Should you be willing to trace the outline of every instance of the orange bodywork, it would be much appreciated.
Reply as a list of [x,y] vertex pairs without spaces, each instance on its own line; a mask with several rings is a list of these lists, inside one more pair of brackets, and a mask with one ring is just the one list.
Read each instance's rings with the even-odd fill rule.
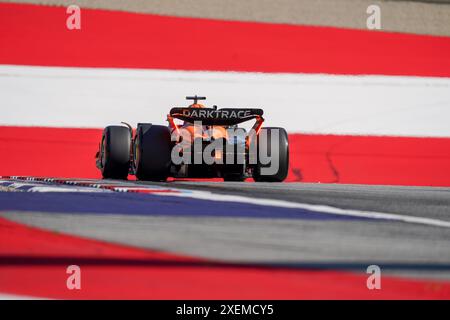
[[180,129],[188,131],[191,138],[193,140],[197,138],[210,139],[212,138],[217,139],[223,138],[228,139],[228,135],[227,128],[223,126],[211,126],[206,130],[195,130],[194,125],[190,124],[185,124],[181,126],[175,124],[172,117],[168,116],[168,119],[172,133],[175,129],[178,135],[181,135]]
[[[175,129],[179,137],[181,135],[180,128],[189,132],[189,136],[192,142],[195,138],[212,139],[210,138],[218,139],[223,138],[228,140],[228,134],[227,127],[223,126],[213,125],[215,126],[209,126],[208,130],[201,130],[199,133],[191,123],[184,123],[182,126],[175,124],[174,119],[171,115],[167,115],[167,120],[172,133]],[[253,125],[251,133],[248,137],[247,142],[247,147],[253,139],[258,135],[264,121],[264,120],[261,116],[257,116],[255,124]],[[189,106],[189,108],[194,108],[198,109],[205,108],[205,106],[201,104],[196,103]]]
[[[218,139],[223,138],[227,139],[228,135],[226,127],[220,126],[212,126],[207,130],[202,130],[202,132],[197,132],[192,124],[185,124],[181,126],[176,125],[172,116],[168,115],[167,119],[172,130],[176,130],[178,135],[180,135],[179,129],[182,128],[188,131],[192,140],[199,138],[209,139],[211,138]],[[189,106],[189,108],[193,108],[200,109],[205,108],[205,106],[201,104],[196,103]]]

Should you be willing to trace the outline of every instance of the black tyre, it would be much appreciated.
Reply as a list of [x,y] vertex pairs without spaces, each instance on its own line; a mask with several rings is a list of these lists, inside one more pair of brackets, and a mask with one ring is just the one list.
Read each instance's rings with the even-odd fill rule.
[[146,124],[142,124],[137,127],[136,138],[134,148],[135,162],[136,176],[139,180],[156,181],[165,181],[169,175],[169,173],[171,162],[171,151],[172,145],[169,128],[165,126]]
[[[288,136],[286,130],[282,128],[271,127],[269,128],[262,128],[260,133],[258,137],[258,162],[253,173],[253,177],[255,181],[260,182],[281,182],[285,180],[288,174],[289,166],[289,149]],[[275,130],[278,130],[278,164],[279,162],[278,170],[274,173],[268,174],[264,174],[262,168],[270,168],[270,163],[266,164],[261,163],[260,155],[261,153],[272,157],[271,142],[270,144],[272,134],[274,134]],[[267,137],[267,141],[263,141],[262,135],[265,130]]]
[[109,126],[104,129],[102,138],[100,154],[101,170],[103,178],[122,179],[126,180],[128,175],[130,162],[131,138],[130,132],[127,127],[119,126]]

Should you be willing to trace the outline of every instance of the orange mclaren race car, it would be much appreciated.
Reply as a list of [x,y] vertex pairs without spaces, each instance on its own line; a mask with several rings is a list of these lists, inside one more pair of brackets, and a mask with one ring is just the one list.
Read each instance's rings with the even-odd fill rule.
[[[168,126],[140,122],[135,130],[128,124],[109,126],[104,129],[100,145],[96,157],[96,165],[101,171],[104,178],[119,179],[127,179],[129,174],[134,175],[140,180],[165,181],[168,177],[181,178],[222,178],[226,181],[242,181],[250,177],[262,182],[281,182],[287,177],[289,162],[289,151],[288,136],[285,130],[277,127],[263,128],[263,110],[247,108],[225,108],[219,109],[215,106],[208,108],[197,102],[207,98],[195,96],[185,98],[194,102],[187,107],[173,107],[167,116]],[[237,126],[249,120],[255,120],[253,127],[248,130]]]

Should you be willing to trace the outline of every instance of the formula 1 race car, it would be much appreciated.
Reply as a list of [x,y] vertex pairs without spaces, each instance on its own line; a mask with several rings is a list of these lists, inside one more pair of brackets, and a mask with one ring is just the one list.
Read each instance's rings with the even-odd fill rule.
[[[104,179],[127,179],[128,174],[135,175],[138,180],[165,181],[168,177],[181,178],[222,178],[226,181],[243,181],[250,177],[259,182],[281,182],[287,177],[289,164],[289,151],[288,136],[285,129],[276,127],[261,128],[264,121],[262,109],[219,108],[215,106],[207,108],[197,102],[207,98],[195,96],[185,98],[194,101],[189,107],[173,107],[167,116],[168,126],[156,125],[149,123],[138,123],[136,131],[128,124],[109,126],[104,129],[102,137],[96,157],[96,167],[101,170]],[[249,131],[237,125],[254,119],[255,123]]]

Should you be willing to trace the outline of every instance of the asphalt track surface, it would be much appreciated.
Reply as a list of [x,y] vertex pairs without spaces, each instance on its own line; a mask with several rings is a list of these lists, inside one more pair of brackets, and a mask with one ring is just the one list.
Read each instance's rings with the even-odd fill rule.
[[[228,262],[286,265],[295,268],[317,268],[350,270],[364,272],[367,266],[374,264],[381,266],[383,270],[396,275],[418,278],[429,278],[450,279],[450,227],[414,223],[329,215],[293,215],[276,206],[234,207],[232,203],[213,201],[216,195],[243,196],[257,201],[280,200],[293,203],[325,205],[348,210],[361,210],[373,212],[394,213],[400,216],[436,219],[445,222],[450,222],[450,188],[407,187],[325,184],[283,183],[285,184],[182,181],[158,183],[128,181],[118,183],[124,186],[148,186],[210,192],[211,201],[204,205],[197,201],[170,197],[169,202],[159,202],[157,196],[113,193],[108,200],[114,208],[109,214],[106,209],[100,212],[58,212],[57,206],[48,211],[33,208],[33,212],[19,207],[15,210],[3,210],[0,215],[11,220],[50,230],[117,243]],[[133,203],[135,210],[121,212],[114,200],[128,204]],[[5,193],[12,201],[21,202],[20,198],[14,199],[10,197],[26,193],[12,192]],[[142,212],[137,209],[136,201],[144,201],[147,208]],[[105,194],[95,193],[93,200],[98,203]],[[117,185],[118,181],[91,181],[95,183],[111,183]],[[168,211],[160,210],[169,203]],[[73,201],[68,198],[59,198],[66,202]],[[57,198],[48,198],[48,203]],[[59,192],[55,197],[63,197]]]

